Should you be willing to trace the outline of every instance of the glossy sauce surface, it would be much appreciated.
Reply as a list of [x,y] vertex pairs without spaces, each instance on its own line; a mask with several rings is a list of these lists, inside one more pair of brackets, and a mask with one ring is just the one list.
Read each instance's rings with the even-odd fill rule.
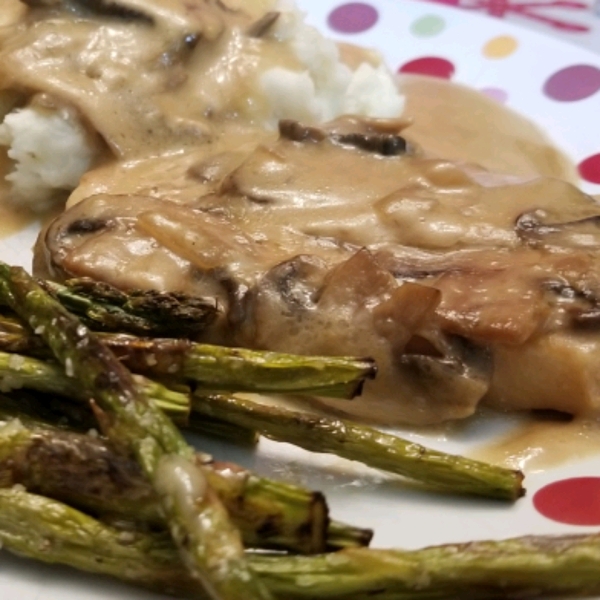
[[[117,38],[122,49],[144,49],[144,57],[170,59],[165,69],[132,69],[123,51],[110,73],[88,43],[90,24],[73,22],[66,49],[88,65],[85,79],[61,61],[40,64],[28,74],[32,88],[37,77],[45,78],[56,93],[80,108],[90,119],[91,125],[102,134],[114,156],[86,176],[71,198],[71,205],[95,193],[150,195],[186,204],[211,191],[211,181],[235,167],[246,146],[256,146],[258,138],[268,150],[277,136],[254,128],[263,107],[242,105],[249,73],[282,61],[294,67],[294,56],[282,56],[240,37],[233,29],[224,33],[221,13],[200,23],[206,41],[220,39],[216,44],[207,44],[205,53],[195,53],[184,74],[178,55],[168,44],[181,33],[180,23],[193,24],[194,16],[184,13],[173,19],[184,3],[164,0],[165,18],[160,20],[158,34],[143,27],[125,27],[107,23],[96,39],[108,47]],[[569,190],[557,180],[577,182],[577,173],[569,161],[534,124],[488,98],[459,85],[433,79],[405,76],[398,82],[407,98],[405,137],[421,150],[414,159],[406,159],[403,169],[384,171],[371,192],[374,200],[399,187],[406,189],[425,181],[448,195],[465,193],[455,219],[449,203],[440,202],[423,228],[412,227],[403,243],[432,248],[452,247],[458,241],[488,239],[509,246],[514,245],[511,230],[515,211],[542,197],[569,203]],[[344,201],[353,195],[344,189],[344,171],[337,181],[331,170],[334,154],[322,149],[321,169],[311,169],[309,179],[296,179],[299,190],[317,201],[322,190],[337,186],[341,192],[326,197],[330,215],[321,222],[311,216],[303,223],[308,245],[299,245],[300,237],[291,244],[296,252],[317,247],[324,257],[343,255],[343,249],[323,245],[332,221],[345,222],[348,245],[355,248],[373,242],[385,246],[412,218],[403,207],[389,203],[378,207],[389,223],[395,221],[395,231],[374,230],[358,202],[351,206]],[[192,257],[198,268],[218,267],[222,257],[213,265],[209,254],[201,257],[192,251],[198,240],[177,235],[187,228],[187,221],[176,214],[158,216],[150,210],[139,222],[153,235],[173,247],[183,258]],[[261,156],[255,162],[256,170],[264,169],[282,203],[277,217],[273,218],[273,231],[282,231],[282,224],[302,222],[281,181],[277,181],[275,162]],[[468,223],[463,214],[482,208],[469,205],[470,194],[494,197],[496,185],[499,197]],[[518,330],[529,336],[539,324],[532,319],[521,330],[518,319],[507,318],[508,325],[501,333],[509,336]],[[126,73],[127,83],[108,90],[110,100],[93,93],[102,78],[103,83],[122,80]],[[239,176],[239,190],[260,190],[249,168]],[[23,35],[51,38],[51,27],[41,22]],[[17,51],[3,67],[8,74],[29,59]],[[536,434],[516,444],[534,446],[545,443],[546,435]],[[351,169],[368,168],[372,161],[357,154]],[[252,231],[247,246],[259,239],[270,239],[264,230]],[[451,277],[438,281],[451,294],[455,282]],[[493,295],[494,287],[480,281],[479,293]],[[460,164],[459,170],[431,160],[446,159]],[[510,198],[502,197],[503,184],[521,184],[513,186]],[[356,61],[356,53],[347,48],[342,52],[349,62]],[[490,403],[504,407],[505,399],[497,395]],[[583,360],[580,381],[584,379],[589,366]],[[232,18],[232,24],[248,24],[238,15]],[[197,104],[189,104],[190,95],[199,97]],[[549,177],[534,183],[527,181],[538,176]],[[579,210],[579,198],[574,197],[574,211]],[[511,374],[517,359],[505,369]],[[243,113],[245,121],[230,116]],[[515,284],[515,296],[523,291]],[[498,227],[484,230],[491,223]],[[416,194],[415,207],[421,202]]]
[[599,455],[600,451],[600,423],[597,419],[579,418],[570,419],[535,414],[527,417],[525,421],[506,434],[488,444],[484,444],[468,454],[479,460],[522,470],[527,473],[539,471]]
[[508,109],[498,102],[464,86],[433,78],[403,75],[400,79],[400,87],[406,95],[407,101],[404,116],[413,122],[406,132],[408,138],[415,141],[430,155],[479,165],[490,171],[527,177],[539,175],[577,182],[578,176],[575,168],[568,158],[553,145],[549,137],[528,119]]
[[[476,92],[459,85],[427,78],[404,76],[399,83],[407,98],[405,116],[412,122],[407,131],[407,137],[421,146],[427,154],[481,165],[490,170],[523,176],[541,175],[559,178],[576,183],[578,179],[575,167],[549,140],[546,135],[528,120]],[[600,453],[600,426],[597,421],[581,418],[568,421],[531,415],[526,421],[498,440],[471,453],[475,458],[525,470],[529,472],[547,468]],[[128,170],[146,169],[141,165],[116,172],[124,177],[124,190],[128,189],[131,174]],[[106,191],[101,185],[99,191]]]

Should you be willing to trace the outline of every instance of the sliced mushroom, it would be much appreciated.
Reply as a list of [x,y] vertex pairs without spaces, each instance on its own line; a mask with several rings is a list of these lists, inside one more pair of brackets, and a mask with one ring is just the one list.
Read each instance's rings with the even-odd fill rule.
[[[266,274],[247,297],[247,310],[241,330],[244,334],[238,341],[243,344],[289,352],[332,355],[340,354],[373,356],[378,366],[378,377],[364,386],[360,400],[354,402],[320,399],[318,403],[365,420],[392,423],[410,422],[424,424],[471,415],[487,389],[490,374],[488,356],[485,350],[473,349],[460,339],[444,335],[435,324],[435,312],[441,294],[434,288],[412,283],[399,284],[390,273],[380,268],[367,250],[361,250],[331,269],[324,262],[305,257],[298,257],[275,267]],[[413,343],[411,354],[406,352],[410,341],[418,334],[429,337],[436,349],[435,355],[415,355]]]
[[147,12],[139,7],[140,2],[123,0],[23,0],[24,4],[33,7],[39,7],[60,8],[68,10],[79,9],[83,9],[88,11],[92,14],[117,18],[129,21],[138,21],[152,24],[154,21],[153,17]]
[[[320,142],[326,139],[341,146],[352,147],[383,156],[388,157],[406,154],[408,150],[408,145],[405,139],[396,132],[390,131],[390,121],[368,120],[372,124],[366,127],[362,126],[349,131],[348,117],[343,117],[333,122],[324,128],[303,125],[296,121],[290,120],[283,120],[279,122],[279,134],[284,139],[300,142]],[[391,121],[398,126],[398,121]]]
[[399,377],[408,390],[413,402],[422,405],[424,412],[439,412],[450,418],[457,418],[453,415],[470,416],[490,387],[493,365],[490,353],[486,348],[474,346],[459,338],[454,338],[452,343],[448,344],[448,353],[443,357],[415,354],[403,354],[399,359],[397,367]]
[[[597,248],[600,241],[600,214],[595,214],[574,220],[566,220],[562,222],[553,221],[543,210],[539,209],[532,212],[524,213],[517,218],[515,225],[515,229],[520,239],[527,243],[534,244],[548,244],[575,247],[590,247]],[[596,210],[600,213],[600,205]]]
[[570,283],[565,280],[552,279],[546,282],[544,286],[546,290],[554,296],[557,303],[562,303],[565,307],[565,309],[570,318],[570,324],[575,331],[596,331],[600,330],[600,297],[594,292],[586,287],[582,288],[575,284]]
[[173,203],[170,214],[165,213],[166,205],[161,201],[147,197],[98,195],[79,203],[58,217],[41,233],[36,246],[34,270],[39,275],[58,280],[73,278],[92,277],[124,290],[150,290],[180,292],[195,296],[216,299],[221,307],[227,309],[229,296],[219,273],[202,269],[160,242],[156,237],[152,236],[139,220],[140,215],[151,216],[153,210],[159,210],[174,223],[182,208]]

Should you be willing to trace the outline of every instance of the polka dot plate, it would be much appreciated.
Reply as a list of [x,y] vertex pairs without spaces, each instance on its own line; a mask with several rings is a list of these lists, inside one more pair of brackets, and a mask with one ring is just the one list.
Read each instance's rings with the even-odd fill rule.
[[584,190],[600,195],[600,56],[574,45],[524,29],[498,19],[484,17],[437,4],[391,0],[345,3],[341,2],[300,0],[299,4],[308,13],[310,22],[331,36],[341,40],[378,49],[383,54],[391,68],[400,72],[424,74],[453,80],[478,89],[533,119],[547,131],[557,144],[567,152],[578,165]]
[[[384,0],[347,3],[329,0],[297,0],[311,23],[335,38],[380,49],[393,70],[426,74],[458,81],[474,87],[537,121],[579,166],[583,186],[588,192],[600,195],[600,56],[551,38],[496,20],[430,3]],[[527,470],[527,496],[513,505],[466,498],[452,498],[425,492],[351,462],[328,456],[317,457],[284,444],[262,441],[254,454],[214,442],[202,445],[221,459],[239,462],[259,472],[322,490],[329,499],[332,517],[376,530],[373,546],[415,548],[433,544],[484,539],[496,539],[529,534],[562,534],[598,531],[600,521],[600,459],[584,453],[551,468]],[[148,600],[160,597],[110,581],[59,568],[30,563],[4,553],[0,554],[0,598],[8,600],[107,600],[111,599]],[[454,429],[425,432],[400,431],[412,440],[449,452],[464,453],[519,426],[519,418],[483,415]],[[28,264],[31,233],[23,232],[1,248],[5,259]],[[567,453],[556,439],[556,454]],[[529,458],[525,452],[521,458],[526,465]]]

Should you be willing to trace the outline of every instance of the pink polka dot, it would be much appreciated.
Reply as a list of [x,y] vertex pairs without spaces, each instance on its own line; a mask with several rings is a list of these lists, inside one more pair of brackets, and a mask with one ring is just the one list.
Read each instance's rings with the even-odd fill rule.
[[600,184],[600,152],[587,158],[578,164],[578,169],[581,176],[584,180],[593,183]]
[[328,21],[329,27],[338,32],[351,34],[352,33],[360,33],[369,29],[375,25],[378,19],[378,12],[374,7],[365,3],[355,2],[340,5],[329,14]]
[[567,102],[583,100],[597,93],[600,89],[600,69],[594,66],[581,64],[564,68],[558,71],[546,80],[543,89],[545,95],[554,100],[562,102]]
[[410,61],[401,66],[397,72],[418,74],[447,79],[451,78],[455,71],[453,63],[446,59],[438,57],[422,57]]
[[573,525],[584,525],[591,526],[600,525],[600,477],[580,477],[562,480],[552,483],[540,489],[533,497],[533,503],[538,512],[549,519],[561,523]]
[[508,93],[504,90],[499,88],[491,87],[487,87],[480,90],[480,91],[487,96],[495,100],[500,103],[505,103],[508,98]]

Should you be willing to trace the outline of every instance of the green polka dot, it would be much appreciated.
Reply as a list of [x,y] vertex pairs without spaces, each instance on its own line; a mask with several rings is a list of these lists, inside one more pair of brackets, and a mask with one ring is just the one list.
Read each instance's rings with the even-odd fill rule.
[[443,18],[437,15],[427,15],[422,17],[421,17],[412,23],[410,29],[413,35],[421,37],[431,37],[437,35],[443,31],[445,27],[445,22]]

